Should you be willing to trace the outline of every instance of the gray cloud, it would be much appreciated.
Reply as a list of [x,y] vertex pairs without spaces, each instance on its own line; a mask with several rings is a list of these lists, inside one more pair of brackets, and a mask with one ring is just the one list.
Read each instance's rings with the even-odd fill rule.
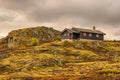
[[15,20],[18,16],[18,14],[14,12],[8,10],[2,9],[0,9],[0,23],[3,22],[11,22]]
[[[34,1],[30,0],[0,0],[1,7],[10,9],[19,11],[20,10],[24,10],[32,8],[29,6],[32,6]],[[32,2],[31,3],[31,1],[32,1]]]
[[46,0],[1,0],[1,6],[5,7],[6,8],[20,12],[27,16],[27,18],[32,18],[30,19],[39,22],[53,22],[57,20],[61,20],[61,18],[68,18],[68,20],[71,19],[80,20],[83,18],[86,21],[90,22],[94,24],[95,23],[101,24],[101,23],[105,24],[109,24],[113,25],[118,24],[120,23],[120,15],[119,17],[120,12],[119,7],[120,9],[120,4],[119,6],[120,1],[117,0],[116,2],[113,0],[83,0],[85,1],[79,0],[50,0],[52,1]]
[[[31,24],[31,25],[36,23],[36,24],[40,23],[41,24],[47,23],[56,24],[60,25],[59,24],[75,26],[75,25],[88,26],[96,25],[100,27],[100,29],[107,29],[106,32],[114,32],[111,30],[107,30],[109,29],[113,29],[114,27],[118,29],[120,29],[120,15],[119,17],[120,11],[120,0],[83,0],[0,0],[0,8],[3,9],[7,9],[14,12],[18,13],[25,16],[21,21],[14,21],[17,19],[15,18],[21,15],[15,16],[14,17],[14,13],[12,13],[8,15],[0,15],[0,21],[7,21],[5,20],[12,21],[13,19],[14,23],[12,25],[17,24],[22,21],[22,20],[26,22],[26,24]],[[21,23],[21,25],[26,25],[22,23]],[[62,26],[61,28],[63,29]]]
[[0,15],[0,22],[5,21],[10,21],[14,20],[14,17],[13,16],[5,15]]

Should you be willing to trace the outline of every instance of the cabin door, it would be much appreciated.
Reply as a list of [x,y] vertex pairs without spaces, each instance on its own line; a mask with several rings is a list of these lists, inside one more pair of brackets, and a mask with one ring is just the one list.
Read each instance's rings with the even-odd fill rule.
[[80,38],[80,34],[76,33],[74,33],[74,39],[79,39]]
[[70,33],[69,37],[70,35],[70,39],[72,39],[72,34]]

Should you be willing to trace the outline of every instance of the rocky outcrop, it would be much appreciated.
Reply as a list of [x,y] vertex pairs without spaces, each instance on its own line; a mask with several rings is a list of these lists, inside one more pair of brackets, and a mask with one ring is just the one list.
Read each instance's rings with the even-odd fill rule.
[[40,27],[27,28],[16,30],[11,31],[9,34],[7,34],[9,35],[0,41],[3,45],[3,43],[7,43],[9,45],[7,46],[12,46],[13,48],[13,45],[19,46],[20,45],[24,45],[22,44],[27,45],[31,43],[29,42],[33,39],[32,38],[38,39],[40,43],[47,42],[60,39],[61,38],[60,33],[61,35],[61,32],[56,30],[55,29],[42,26],[38,26]]

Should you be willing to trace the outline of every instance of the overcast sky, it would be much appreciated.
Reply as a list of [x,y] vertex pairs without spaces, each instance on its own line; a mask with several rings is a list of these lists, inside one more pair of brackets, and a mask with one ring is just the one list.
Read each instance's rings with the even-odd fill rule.
[[28,27],[37,26],[41,26],[41,25],[45,26],[52,27],[58,30],[62,30],[65,28],[78,27],[83,28],[87,28],[92,29],[92,26],[96,26],[97,29],[102,31],[106,33],[107,34],[105,38],[108,39],[119,39],[120,41],[120,0],[0,0],[0,35],[5,35],[12,30]]

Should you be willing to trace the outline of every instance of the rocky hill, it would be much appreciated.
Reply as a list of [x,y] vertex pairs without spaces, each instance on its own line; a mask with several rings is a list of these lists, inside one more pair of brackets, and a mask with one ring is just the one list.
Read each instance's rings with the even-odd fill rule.
[[3,38],[0,42],[0,80],[120,80],[120,41],[86,41],[74,41],[70,42],[66,41],[60,41],[60,32],[52,28],[42,27],[36,27],[34,28],[29,28],[17,30],[15,30],[9,33],[7,37]]
[[37,27],[29,28],[28,28],[16,30],[11,31],[8,35],[8,37],[14,37],[19,38],[17,37],[21,38],[25,37],[26,39],[29,38],[27,39],[31,38],[35,38],[39,39],[43,41],[50,41],[55,40],[59,38],[60,38],[60,31],[55,30],[55,29],[42,26]]
[[16,47],[22,45],[31,45],[31,42],[35,43],[33,42],[37,41],[39,45],[39,43],[41,43],[48,42],[56,40],[60,40],[61,36],[61,32],[56,30],[55,29],[42,26],[37,26],[39,27],[27,28],[16,30],[14,30],[9,33],[7,37],[3,38],[0,42],[0,43],[4,44],[3,43],[8,45],[8,47]]

